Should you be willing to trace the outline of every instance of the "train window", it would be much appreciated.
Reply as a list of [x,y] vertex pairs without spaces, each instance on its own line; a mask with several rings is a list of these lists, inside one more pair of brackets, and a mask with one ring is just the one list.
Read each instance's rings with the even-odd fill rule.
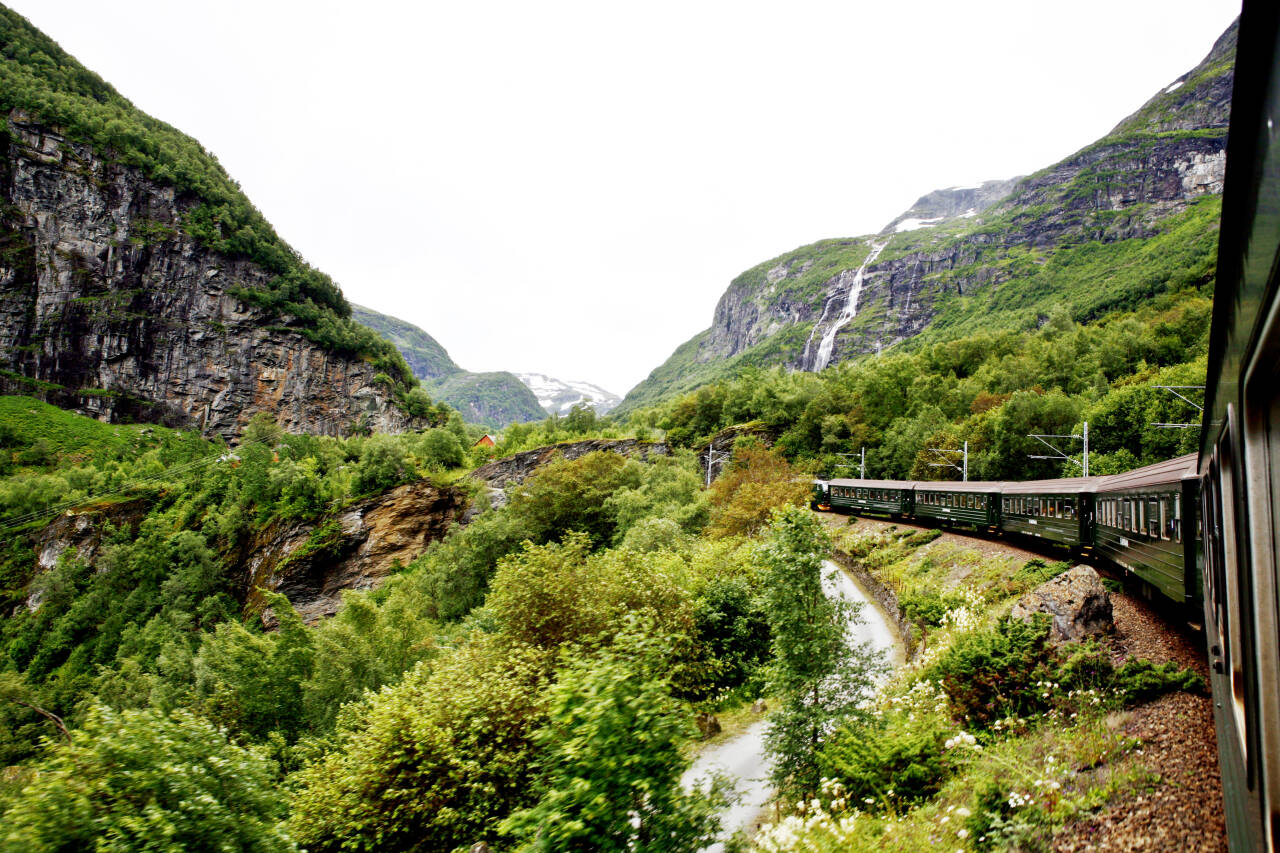
[[1159,503],[1156,498],[1148,498],[1145,509],[1146,531],[1147,535],[1152,538],[1159,538],[1161,526]]
[[1174,500],[1173,516],[1171,520],[1172,537],[1176,542],[1182,542],[1181,525],[1181,494],[1175,494]]

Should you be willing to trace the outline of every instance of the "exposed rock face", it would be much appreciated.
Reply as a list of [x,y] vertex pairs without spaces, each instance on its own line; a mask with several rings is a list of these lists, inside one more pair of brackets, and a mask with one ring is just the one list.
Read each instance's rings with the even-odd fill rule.
[[246,547],[242,562],[252,606],[256,587],[284,593],[306,621],[313,622],[336,613],[343,589],[367,590],[378,586],[392,573],[411,562],[432,542],[442,538],[467,507],[465,493],[455,489],[438,489],[424,482],[404,485],[350,507],[317,526],[312,522],[288,524],[270,528]]
[[913,206],[890,222],[880,233],[887,234],[957,218],[967,218],[981,212],[1010,194],[1020,178],[986,181],[979,185],[966,187],[955,187],[933,191],[918,199]]
[[708,453],[700,452],[698,459],[700,467],[705,477],[710,466],[709,482],[717,479],[731,460],[735,443],[740,438],[755,438],[766,447],[770,447],[775,443],[777,435],[764,426],[748,424],[731,426],[714,435],[709,442]]
[[360,359],[324,349],[289,328],[290,318],[275,318],[229,294],[231,286],[253,288],[265,284],[271,276],[252,261],[211,252],[181,231],[182,217],[198,203],[195,197],[149,180],[140,171],[99,157],[90,146],[70,141],[16,110],[7,115],[0,138],[0,364],[0,392],[41,393],[51,402],[106,420],[132,419],[193,426],[208,434],[234,435],[256,411],[273,411],[288,430],[332,434],[346,431],[361,417],[375,430],[396,432],[408,427],[408,418],[390,404],[385,388],[374,381],[375,368]]
[[474,470],[469,476],[473,479],[483,483],[490,489],[490,497],[495,506],[501,506],[505,501],[504,488],[509,485],[520,483],[541,466],[560,458],[572,460],[597,451],[613,452],[627,457],[636,456],[645,461],[652,455],[661,456],[669,455],[669,448],[665,443],[641,441],[637,439],[592,439],[575,442],[567,442],[526,451],[489,463]]
[[1096,571],[1087,565],[1078,565],[1061,575],[1045,583],[1023,596],[1014,606],[1011,612],[1011,618],[1029,620],[1034,613],[1045,613],[1053,618],[1049,641],[1055,645],[1067,642],[1077,642],[1088,637],[1110,633],[1114,628],[1110,598]]
[[[149,499],[140,498],[122,502],[65,512],[49,523],[35,538],[36,573],[51,571],[63,556],[69,553],[90,566],[97,558],[108,524],[118,529],[127,528],[134,533],[150,507]],[[38,608],[42,595],[38,590],[28,596],[26,606],[33,611]]]

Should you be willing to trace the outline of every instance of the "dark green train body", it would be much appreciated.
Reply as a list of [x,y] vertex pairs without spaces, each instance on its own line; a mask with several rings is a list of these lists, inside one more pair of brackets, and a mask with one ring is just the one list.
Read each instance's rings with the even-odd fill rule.
[[995,527],[999,522],[999,484],[974,482],[964,483],[916,482],[914,486],[915,517],[921,519],[932,519],[946,523],[968,524],[977,527]]
[[908,518],[929,523],[967,526],[1054,542],[1084,554],[1092,551],[1139,578],[1154,591],[1181,605],[1200,601],[1200,550],[1197,543],[1195,506],[1198,500],[1194,453],[1118,475],[1021,482],[958,482],[855,480],[815,481],[813,507],[860,514]]

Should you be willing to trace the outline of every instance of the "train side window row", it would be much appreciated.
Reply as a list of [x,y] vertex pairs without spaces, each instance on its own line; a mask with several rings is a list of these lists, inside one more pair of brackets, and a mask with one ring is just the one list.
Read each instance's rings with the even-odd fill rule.
[[1170,495],[1119,497],[1108,497],[1098,498],[1098,522],[1105,526],[1150,537],[1182,542],[1181,519],[1181,494]]
[[986,495],[962,494],[958,495],[953,494],[930,492],[919,492],[916,503],[929,506],[978,509],[985,509],[987,505],[987,499]]
[[1004,513],[1050,518],[1076,519],[1076,498],[1008,497],[1004,497],[1002,505]]

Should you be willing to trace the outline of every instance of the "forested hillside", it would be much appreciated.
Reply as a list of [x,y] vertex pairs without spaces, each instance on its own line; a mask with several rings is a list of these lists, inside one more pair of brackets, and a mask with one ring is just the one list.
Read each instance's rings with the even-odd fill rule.
[[[778,365],[809,371],[898,347],[922,346],[985,330],[1033,331],[1058,309],[1082,324],[1134,307],[1157,294],[1211,279],[1213,273],[1237,25],[1231,26],[1197,68],[1180,77],[1102,139],[1058,163],[1014,183],[1007,196],[996,202],[963,189],[940,191],[927,207],[940,213],[930,221],[894,219],[899,230],[864,237],[822,241],[759,264],[735,278],[717,305],[712,327],[686,343],[629,394],[617,411],[622,414],[748,369]],[[952,195],[977,206],[955,215]],[[819,357],[825,337],[829,349]]]
[[467,422],[500,429],[510,424],[541,420],[549,414],[540,405],[536,396],[518,377],[507,371],[476,373],[464,370],[452,361],[446,350],[424,330],[407,322],[354,305],[354,316],[357,321],[384,336],[398,348],[417,377],[425,382],[432,395],[461,413]]

